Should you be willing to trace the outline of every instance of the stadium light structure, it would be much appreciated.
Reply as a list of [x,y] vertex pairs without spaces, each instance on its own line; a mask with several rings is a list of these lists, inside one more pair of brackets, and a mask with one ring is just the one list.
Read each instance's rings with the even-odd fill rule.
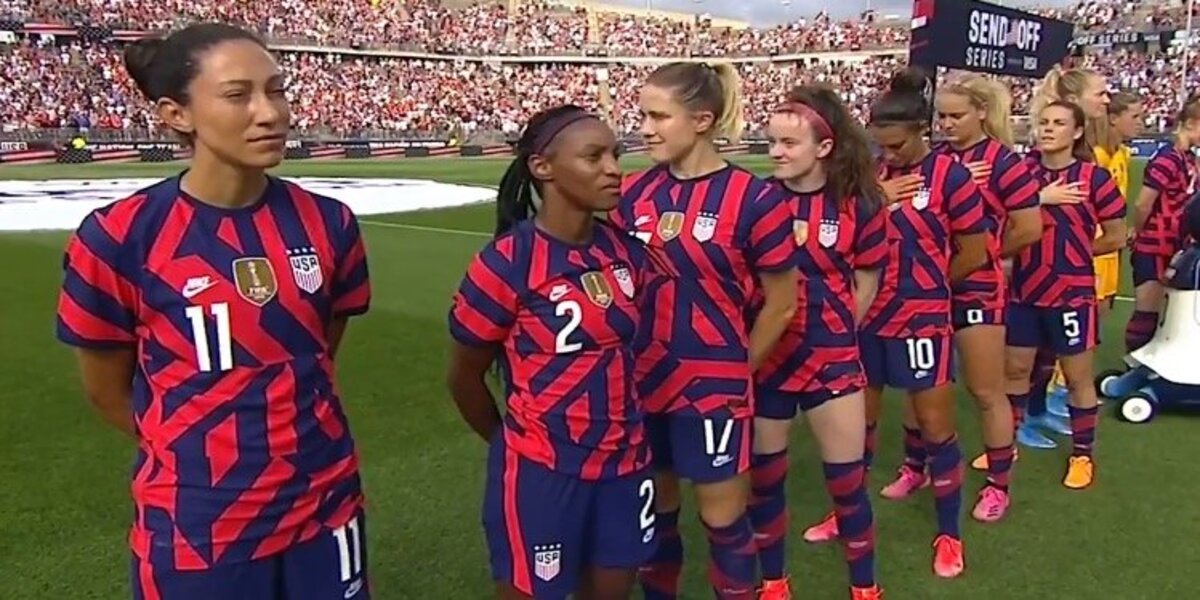
[[1181,110],[1187,101],[1188,95],[1187,86],[1189,69],[1191,61],[1193,28],[1193,17],[1195,0],[1188,0],[1186,6],[1187,13],[1183,60],[1183,64],[1180,73],[1178,100]]

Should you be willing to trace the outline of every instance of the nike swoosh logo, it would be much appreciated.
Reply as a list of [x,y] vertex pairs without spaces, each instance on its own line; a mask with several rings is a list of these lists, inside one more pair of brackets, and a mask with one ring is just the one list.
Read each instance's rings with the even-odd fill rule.
[[210,280],[200,285],[188,286],[182,290],[182,294],[185,298],[190,299],[199,294],[215,286],[216,282]]

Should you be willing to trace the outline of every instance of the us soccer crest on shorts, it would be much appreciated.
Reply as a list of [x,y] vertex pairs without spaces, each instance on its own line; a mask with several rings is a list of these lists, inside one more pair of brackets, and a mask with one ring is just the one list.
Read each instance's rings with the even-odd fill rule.
[[534,573],[540,579],[547,582],[552,580],[557,577],[561,570],[561,544],[549,544],[551,545],[534,546]]
[[315,248],[311,247],[301,247],[288,250],[289,261],[295,282],[298,287],[306,292],[311,294],[319,290],[323,282],[323,275]]
[[264,257],[246,257],[233,260],[232,266],[237,290],[242,298],[257,306],[262,307],[274,297],[277,291],[277,282],[272,264]]

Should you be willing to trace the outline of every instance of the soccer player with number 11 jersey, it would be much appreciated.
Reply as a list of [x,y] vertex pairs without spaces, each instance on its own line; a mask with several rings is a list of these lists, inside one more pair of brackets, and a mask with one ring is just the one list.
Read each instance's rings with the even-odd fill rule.
[[107,420],[138,440],[133,482],[134,522],[131,534],[133,596],[138,600],[368,598],[366,534],[357,456],[334,380],[334,356],[350,316],[367,312],[370,296],[366,256],[355,217],[346,206],[265,174],[283,160],[289,114],[282,74],[264,44],[249,32],[221,24],[198,24],[159,40],[144,40],[127,49],[126,65],[139,88],[157,106],[160,119],[195,150],[189,170],[89,214],[69,242],[58,312],[58,338],[77,349],[85,390]]

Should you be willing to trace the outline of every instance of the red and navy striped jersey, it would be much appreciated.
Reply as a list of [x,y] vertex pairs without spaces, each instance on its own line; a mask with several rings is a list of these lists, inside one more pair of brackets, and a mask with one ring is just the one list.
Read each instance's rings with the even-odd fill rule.
[[954,302],[996,308],[1002,307],[1006,298],[1003,269],[1000,252],[1009,212],[1039,207],[1039,187],[1022,158],[1002,143],[992,138],[986,139],[964,150],[955,150],[948,144],[941,145],[939,150],[963,163],[983,162],[991,166],[991,173],[987,182],[976,182],[984,200],[984,213],[994,227],[988,243],[988,264],[970,274],[961,281],[952,283]]
[[1045,233],[1040,241],[1024,249],[1014,258],[1011,283],[1012,301],[1021,304],[1049,307],[1081,307],[1096,301],[1093,245],[1098,224],[1104,221],[1125,218],[1126,203],[1108,172],[1091,162],[1076,161],[1065,169],[1051,170],[1042,166],[1035,151],[1026,159],[1036,180],[1042,187],[1056,181],[1082,183],[1087,200],[1078,204],[1042,205],[1041,211]]
[[503,429],[507,446],[523,456],[556,471],[588,480],[613,478],[634,472],[648,465],[649,451],[643,428],[644,410],[634,385],[634,346],[650,277],[647,251],[640,243],[606,223],[598,222],[591,243],[573,246],[546,235],[529,219],[491,242],[475,256],[453,300],[449,316],[450,334],[461,344],[480,348],[499,343],[507,409]]
[[1189,152],[1179,150],[1172,144],[1162,146],[1146,165],[1143,185],[1158,192],[1149,216],[1134,241],[1133,249],[1138,252],[1162,256],[1173,256],[1181,247],[1182,214],[1185,206],[1196,190],[1196,168],[1193,155]]
[[881,179],[886,180],[912,173],[923,175],[925,183],[911,198],[891,204],[885,209],[888,213],[889,256],[881,278],[880,288],[864,320],[863,331],[886,338],[921,337],[951,333],[951,288],[949,269],[954,247],[954,235],[988,233],[992,227],[984,212],[984,200],[969,171],[955,160],[939,153],[932,152],[919,162],[907,168],[882,167]]
[[797,248],[794,240],[792,211],[785,196],[749,172],[733,164],[703,177],[685,180],[674,177],[665,164],[625,177],[621,203],[611,216],[613,222],[648,244],[651,250],[670,272],[654,300],[654,323],[646,349],[638,355],[638,385],[651,413],[679,412],[693,416],[749,418],[753,413],[746,313],[757,285],[756,274],[795,268]]
[[[759,386],[791,392],[817,391],[806,387],[818,383],[815,374],[828,367],[827,362],[836,361],[834,356],[850,361],[858,361],[858,351],[854,271],[859,270],[882,270],[887,258],[886,214],[878,204],[874,206],[862,199],[853,198],[844,203],[828,190],[799,194],[786,189],[779,182],[771,182],[789,196],[795,213],[794,235],[799,248],[798,264],[800,277],[797,308],[791,323],[769,358],[755,375]],[[847,370],[847,377],[861,377],[861,369]],[[814,349],[829,349],[846,352],[814,354]]]
[[272,177],[261,201],[242,209],[222,209],[205,204],[181,192],[177,176],[89,214],[69,241],[65,256],[65,278],[58,304],[57,334],[68,345],[92,349],[129,347],[137,350],[132,402],[139,447],[132,488],[136,511],[130,542],[137,557],[183,570],[196,570],[266,557],[312,538],[321,530],[343,526],[362,503],[356,452],[335,385],[332,351],[327,333],[332,320],[368,311],[370,294],[366,256],[355,217],[345,205]]

